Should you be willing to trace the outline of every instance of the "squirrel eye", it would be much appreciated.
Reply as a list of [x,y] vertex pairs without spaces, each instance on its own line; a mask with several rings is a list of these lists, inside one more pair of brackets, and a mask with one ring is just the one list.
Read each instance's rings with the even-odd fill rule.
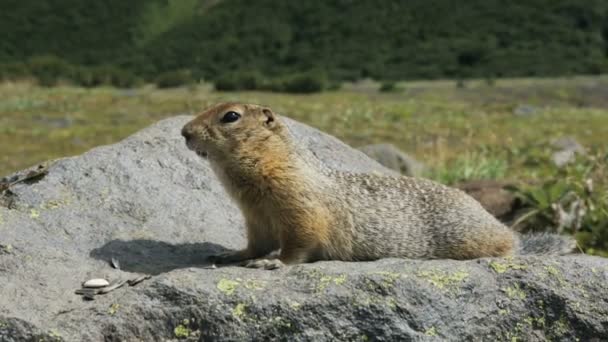
[[239,113],[232,111],[226,112],[220,121],[223,123],[229,123],[237,121],[241,116]]

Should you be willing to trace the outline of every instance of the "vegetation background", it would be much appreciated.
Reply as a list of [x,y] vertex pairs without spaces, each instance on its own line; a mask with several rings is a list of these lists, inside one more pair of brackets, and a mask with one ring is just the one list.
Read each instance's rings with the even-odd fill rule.
[[[277,111],[331,133],[354,146],[382,142],[393,143],[428,165],[426,176],[453,185],[472,180],[489,179],[509,182],[522,207],[515,220],[517,230],[547,230],[575,235],[585,253],[608,256],[608,145],[608,78],[602,75],[608,73],[608,0],[470,0],[466,1],[440,0],[330,0],[282,1],[260,0],[90,0],[0,0],[0,175],[5,175],[43,160],[80,153],[92,147],[114,142],[161,118],[184,112],[193,113],[217,101],[234,100],[271,104]],[[585,148],[570,164],[559,168],[552,160],[555,140],[570,136]]]
[[260,78],[278,79],[304,73],[334,81],[355,80],[368,77],[379,80],[433,79],[442,78],[482,78],[598,74],[608,71],[608,2],[601,0],[471,0],[464,2],[449,0],[387,0],[377,1],[355,0],[310,0],[306,1],[244,0],[101,0],[92,2],[75,0],[48,1],[1,0],[0,5],[0,70],[8,77],[31,73],[53,83],[53,77],[62,76],[83,85],[95,85],[106,82],[129,85],[139,80],[152,81],[169,78],[187,80],[228,81],[248,75],[250,88],[271,87]]

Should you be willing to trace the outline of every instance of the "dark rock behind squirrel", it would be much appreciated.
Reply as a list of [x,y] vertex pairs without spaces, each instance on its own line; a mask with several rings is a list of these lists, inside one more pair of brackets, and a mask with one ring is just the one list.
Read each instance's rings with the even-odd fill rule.
[[[608,336],[608,259],[587,256],[539,257],[461,261],[442,260],[422,261],[391,259],[360,263],[322,262],[292,266],[276,271],[253,270],[237,267],[207,269],[206,257],[225,248],[237,248],[245,243],[242,217],[206,163],[185,147],[179,130],[191,118],[185,116],[164,120],[114,145],[96,148],[80,156],[54,161],[43,178],[11,186],[10,207],[0,205],[0,341],[49,341],[216,340],[354,340],[564,340],[598,341]],[[363,154],[322,133],[289,120],[290,129],[298,143],[309,148],[312,156],[331,168],[355,172],[389,172]],[[125,286],[87,302],[73,292],[86,279],[102,277],[112,281],[136,278],[139,274],[153,274],[152,278],[133,287]],[[120,270],[110,267],[110,258],[119,260]]]

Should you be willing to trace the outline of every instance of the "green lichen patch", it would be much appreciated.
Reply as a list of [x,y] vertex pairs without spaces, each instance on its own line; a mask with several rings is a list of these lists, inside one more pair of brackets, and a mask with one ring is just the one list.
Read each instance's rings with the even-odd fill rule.
[[184,325],[182,323],[174,328],[174,334],[176,338],[187,338],[191,336],[192,330]]
[[30,209],[30,218],[35,219],[39,218],[40,216],[40,212],[38,210],[34,209]]
[[535,328],[544,329],[545,327],[545,317],[543,316],[538,318],[529,316],[529,317],[524,318],[524,323],[528,324],[531,328]]
[[556,280],[562,285],[566,282],[562,273],[558,268],[552,265],[549,265],[544,267],[544,269],[550,277]]
[[520,299],[522,300],[526,298],[526,293],[520,288],[518,284],[515,284],[515,285],[501,289],[502,291],[506,293],[509,298],[514,299]]
[[49,336],[54,339],[59,341],[60,339],[61,341],[62,337],[60,333],[56,330],[55,329],[51,329],[49,333]]
[[318,284],[317,285],[317,291],[322,291],[326,289],[329,284],[333,283],[336,285],[342,285],[346,280],[346,275],[341,274],[343,275],[335,276],[325,275],[321,277]]
[[118,311],[120,307],[120,304],[116,303],[115,303],[111,305],[108,311],[109,314],[111,315],[115,315]]
[[435,326],[431,326],[430,328],[426,329],[425,334],[427,336],[437,336],[437,331]]
[[279,328],[288,329],[290,329],[292,326],[291,322],[284,318],[280,316],[276,316],[271,318],[270,317],[269,321],[271,324]]
[[335,277],[334,276],[333,282],[337,285],[342,285],[346,280],[346,275],[342,274],[342,275]]
[[194,318],[191,320],[187,319],[183,319],[180,325],[175,327],[173,332],[175,337],[179,339],[184,339],[188,338],[191,339],[195,339],[200,336],[200,330],[193,330],[192,326],[195,322]]
[[469,273],[461,270],[451,273],[441,271],[437,270],[427,270],[423,271],[419,271],[416,275],[420,277],[427,280],[431,284],[440,289],[444,289],[449,287],[453,287],[459,284],[463,281],[469,277]]
[[396,280],[400,278],[401,274],[393,272],[382,271],[380,272],[373,273],[376,274],[381,275],[383,278],[383,285],[388,286],[394,286]]
[[219,290],[226,295],[232,295],[240,284],[240,282],[234,280],[226,279],[222,279],[218,282],[217,286],[218,290]]
[[568,323],[565,318],[565,317],[561,316],[559,320],[554,323],[551,330],[556,337],[560,337],[563,336],[568,333],[569,329]]
[[232,313],[234,317],[241,319],[242,319],[246,316],[246,312],[245,312],[247,307],[248,306],[243,303],[239,303],[232,309]]
[[512,258],[504,258],[504,262],[500,262],[496,260],[493,260],[489,262],[489,266],[497,273],[501,274],[504,273],[509,270],[523,270],[527,268],[527,266],[526,265],[514,263]]
[[57,209],[67,204],[69,204],[69,200],[65,199],[61,199],[63,200],[50,200],[40,205],[40,209],[45,210],[50,210]]
[[265,288],[266,284],[266,282],[264,281],[252,279],[248,279],[243,284],[246,289],[253,290],[261,290]]

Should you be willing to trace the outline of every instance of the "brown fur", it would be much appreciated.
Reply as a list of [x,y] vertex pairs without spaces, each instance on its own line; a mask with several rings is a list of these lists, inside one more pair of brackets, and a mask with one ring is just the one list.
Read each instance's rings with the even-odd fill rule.
[[[248,261],[250,267],[277,268],[283,263],[292,264],[324,259],[347,260],[371,260],[387,257],[471,259],[515,254],[520,246],[518,236],[491,216],[474,200],[463,192],[423,179],[345,173],[314,166],[293,143],[286,127],[269,108],[250,104],[226,103],[209,108],[183,127],[182,133],[189,148],[208,158],[213,169],[242,211],[246,221],[248,244],[244,250],[224,253],[216,257],[217,262],[231,262]],[[241,115],[236,122],[221,122],[222,118],[230,110]],[[280,248],[279,260],[257,259],[263,257]],[[529,241],[549,241],[553,239],[537,238]]]

